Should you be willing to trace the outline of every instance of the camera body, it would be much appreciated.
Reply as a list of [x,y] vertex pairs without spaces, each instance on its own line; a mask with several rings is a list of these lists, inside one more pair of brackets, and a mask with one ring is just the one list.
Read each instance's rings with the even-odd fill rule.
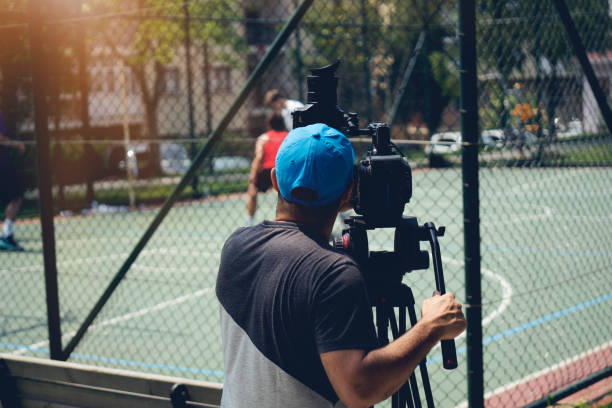
[[351,201],[356,213],[363,216],[368,228],[397,227],[401,221],[405,205],[410,200],[412,193],[412,178],[410,165],[390,140],[390,129],[386,124],[377,122],[371,123],[364,129],[359,129],[358,113],[346,113],[337,106],[337,90],[338,78],[334,77],[340,61],[328,66],[311,70],[312,74],[307,77],[308,89],[307,107],[293,111],[293,128],[305,126],[316,123],[324,123],[344,133],[349,137],[367,136],[371,137],[372,147],[356,167],[354,173],[354,187]]
[[[372,144],[365,157],[354,168],[354,184],[351,200],[352,206],[359,216],[347,218],[342,238],[333,244],[345,250],[354,257],[362,266],[370,288],[377,292],[387,286],[399,284],[404,273],[416,269],[426,269],[430,266],[428,252],[420,250],[419,242],[426,239],[426,232],[418,224],[416,218],[403,216],[405,205],[410,201],[412,194],[412,175],[410,165],[390,139],[390,128],[384,123],[377,122],[371,123],[364,129],[359,128],[358,113],[345,113],[337,104],[337,88],[338,80],[335,76],[340,60],[328,66],[311,70],[311,75],[307,76],[308,90],[308,98],[306,107],[293,112],[293,128],[305,126],[316,123],[324,123],[342,132],[350,138],[365,136],[371,138]],[[368,251],[367,231],[376,228],[395,228],[394,251]]]

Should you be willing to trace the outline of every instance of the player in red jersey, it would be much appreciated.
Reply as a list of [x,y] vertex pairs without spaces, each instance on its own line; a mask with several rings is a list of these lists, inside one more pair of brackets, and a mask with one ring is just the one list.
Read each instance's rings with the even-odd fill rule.
[[268,116],[267,123],[268,131],[258,137],[255,146],[255,153],[251,168],[247,193],[247,225],[252,226],[257,204],[257,193],[266,191],[272,187],[270,175],[270,171],[275,165],[276,154],[282,142],[288,133],[282,116],[278,113],[273,113]]

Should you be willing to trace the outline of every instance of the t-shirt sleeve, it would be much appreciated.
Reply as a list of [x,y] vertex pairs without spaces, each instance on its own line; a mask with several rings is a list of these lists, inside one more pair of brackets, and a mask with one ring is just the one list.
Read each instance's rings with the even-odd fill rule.
[[318,286],[314,301],[314,321],[315,339],[319,353],[347,349],[362,349],[368,351],[377,347],[377,342],[373,320],[372,309],[367,294],[365,282],[360,272],[356,266],[351,264],[346,264],[331,272]]

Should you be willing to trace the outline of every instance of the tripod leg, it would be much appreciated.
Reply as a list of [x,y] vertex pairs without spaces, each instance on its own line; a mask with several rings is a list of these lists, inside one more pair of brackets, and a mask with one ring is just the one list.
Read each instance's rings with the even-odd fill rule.
[[[421,402],[415,375],[413,371],[408,382],[401,387],[398,393],[394,394],[393,398],[398,398],[398,406],[403,407],[407,405],[410,408],[421,408]],[[392,334],[394,338],[397,338],[406,332],[406,308],[402,306],[398,307],[399,313],[398,319],[399,321],[399,328],[394,311],[394,307],[389,309],[389,318]]]
[[[421,374],[425,396],[426,401],[429,408],[435,408],[431,387],[427,370],[426,359],[425,359],[419,363],[419,366]],[[414,303],[408,307],[408,311],[411,324],[413,326],[417,323],[416,312],[415,314]]]
[[[421,401],[415,374],[413,371],[409,379],[409,387],[408,384],[403,385],[400,391],[406,401],[408,401],[408,406],[410,407],[421,408]],[[406,324],[407,320],[406,315],[406,311],[409,306],[404,307],[399,307],[399,333],[406,333]]]
[[387,313],[386,307],[381,305],[376,307],[376,322],[379,345],[383,347],[389,343],[388,334],[388,327],[389,321]]

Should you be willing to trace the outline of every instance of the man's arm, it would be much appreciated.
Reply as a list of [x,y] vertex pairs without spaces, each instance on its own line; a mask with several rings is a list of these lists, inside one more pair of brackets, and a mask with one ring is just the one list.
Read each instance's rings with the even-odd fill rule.
[[406,381],[419,363],[439,340],[454,338],[464,330],[466,325],[465,319],[461,311],[461,304],[456,302],[452,294],[448,293],[442,296],[436,296],[423,302],[422,319],[412,328],[400,337],[384,347],[372,351],[366,354],[364,350],[338,350],[320,354],[322,363],[330,381],[341,401],[350,408],[369,407],[387,398],[397,391]]

